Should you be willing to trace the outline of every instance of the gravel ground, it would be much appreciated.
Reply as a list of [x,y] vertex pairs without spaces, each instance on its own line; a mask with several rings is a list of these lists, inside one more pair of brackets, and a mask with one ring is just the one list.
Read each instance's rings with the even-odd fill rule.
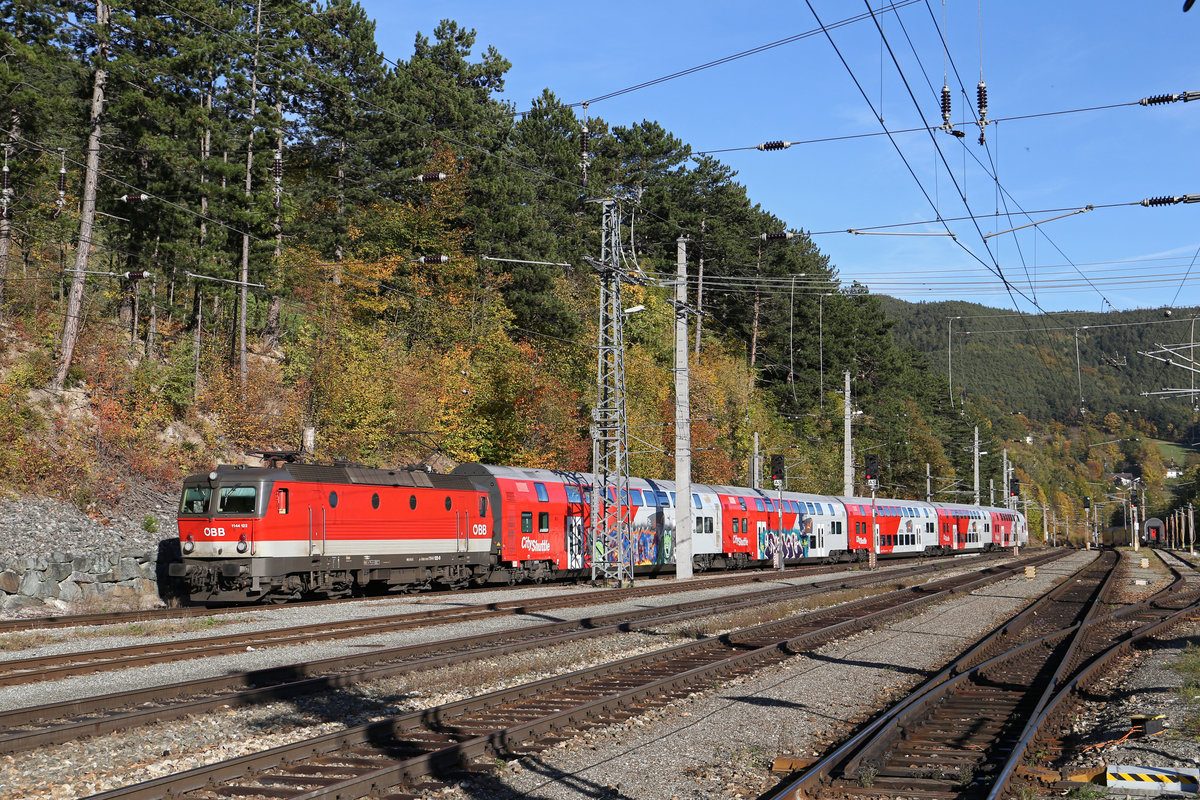
[[[82,796],[327,732],[383,716],[449,702],[468,695],[542,678],[556,673],[665,646],[664,637],[658,634],[616,636],[603,641],[577,642],[525,653],[483,665],[463,665],[429,674],[403,677],[315,697],[247,709],[229,710],[187,721],[166,724],[0,758],[0,798],[66,798]],[[5,707],[81,695],[122,689],[179,679],[180,674],[211,674],[266,665],[325,656],[316,645],[191,662],[67,680],[33,687],[13,687],[5,692]],[[975,602],[998,610],[983,615],[989,619],[1017,601],[1009,597],[1040,589],[1065,568],[1042,568],[1037,582],[1011,581],[983,592]],[[414,630],[386,642],[389,646],[413,639],[428,640],[483,629],[476,622],[460,625]],[[791,720],[801,731],[842,713],[859,713],[859,703],[839,694],[845,710],[811,701],[813,722]],[[934,633],[920,629],[921,642],[948,640],[956,650],[969,641],[967,633]],[[929,621],[930,630],[945,629],[961,613],[945,605]],[[808,672],[829,672],[828,654],[816,659],[806,659]],[[892,649],[911,649],[911,634],[891,632]],[[339,651],[358,650],[381,637],[335,644]],[[862,658],[856,639],[845,643],[842,657],[852,653],[855,664]],[[303,613],[310,616],[317,609],[275,609],[270,614]],[[604,605],[577,614],[608,613],[618,605]],[[448,598],[422,598],[427,605],[453,601]],[[868,653],[866,659],[888,658],[886,651]],[[630,730],[648,725],[646,720],[631,721]],[[725,689],[753,697],[739,685]],[[48,785],[42,776],[55,774],[56,784]],[[329,613],[344,614],[344,605],[331,607]],[[486,599],[477,594],[469,597],[472,604]],[[511,617],[498,627],[512,626],[517,621]],[[625,605],[646,607],[644,599]],[[910,672],[902,670],[894,674],[905,678]],[[446,687],[472,687],[469,691]]]
[[876,709],[899,697],[999,623],[1096,555],[1081,551],[1038,571],[1035,580],[1011,579],[937,606],[882,630],[863,633],[792,659],[773,671],[733,682],[624,724],[597,729],[542,754],[513,761],[494,776],[481,776],[471,785],[448,795],[455,798],[532,798],[562,800],[569,798],[753,798],[778,782],[768,771],[775,756],[814,757]]
[[[0,711],[33,705],[176,682],[187,677],[201,678],[364,652],[366,648],[395,647],[461,636],[685,602],[769,588],[770,584],[755,584],[749,587],[704,589],[704,578],[699,578],[695,590],[613,603],[604,601],[604,590],[585,586],[524,587],[463,595],[453,593],[295,608],[276,607],[223,617],[135,624],[106,628],[68,629],[0,635],[0,661],[126,646],[134,634],[138,642],[172,641],[272,629],[296,625],[324,624],[335,625],[344,620],[574,593],[596,594],[596,604],[471,622],[406,629],[352,639],[316,641],[301,645],[267,648],[185,662],[166,663],[93,676],[80,676],[47,683],[0,687]],[[812,575],[779,582],[788,585],[800,585],[828,579],[828,575]],[[971,569],[975,559],[963,559],[963,569]]]
[[[1184,690],[1185,677],[1173,668],[1188,647],[1200,647],[1200,621],[1192,620],[1176,628],[1163,638],[1154,640],[1124,659],[1118,669],[1093,690],[1100,698],[1082,706],[1073,725],[1072,752],[1064,757],[1058,767],[1083,772],[1101,768],[1108,764],[1194,768],[1200,766],[1200,726],[1188,720],[1200,720],[1200,702],[1188,701],[1193,692]],[[1126,737],[1131,731],[1133,714],[1163,715],[1164,732],[1148,737]],[[1152,586],[1162,584],[1162,580],[1153,580]]]

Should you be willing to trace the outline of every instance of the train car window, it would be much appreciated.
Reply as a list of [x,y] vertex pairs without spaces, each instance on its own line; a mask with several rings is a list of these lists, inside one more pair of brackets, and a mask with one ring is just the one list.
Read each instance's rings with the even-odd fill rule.
[[743,533],[749,533],[750,531],[747,518],[742,518]]
[[288,514],[289,510],[289,490],[286,488],[279,488],[276,493],[277,499],[277,513],[284,515]]
[[659,506],[664,508],[672,506],[667,493],[664,491],[657,491],[657,501]]
[[615,487],[608,487],[607,492],[610,503],[617,505],[617,500],[616,491]]
[[673,508],[677,506],[677,497],[675,492],[669,492],[670,500],[670,504]]
[[209,487],[196,486],[184,488],[179,514],[202,514],[206,512],[212,491]]
[[631,489],[623,494],[623,500],[626,500],[626,504],[630,504],[635,507],[641,507],[643,504],[643,496],[641,490],[637,489]]
[[380,505],[380,498],[377,492],[372,494],[371,502],[372,508],[377,510]]
[[747,510],[746,500],[742,497],[738,497],[737,500],[740,507],[743,511]]
[[410,509],[415,510],[417,506],[417,499],[415,494],[410,495],[409,503]]
[[485,496],[479,498],[479,517],[482,518],[486,517],[488,501],[488,498]]
[[754,498],[755,507],[757,511],[761,512],[766,510],[764,503],[762,498]]
[[692,494],[693,505],[695,509],[702,509],[702,504],[699,495],[695,493]]
[[550,516],[548,512],[539,512],[538,524],[540,533],[548,533],[550,528]]
[[534,483],[535,489],[539,502],[549,502],[548,492],[545,483]]
[[336,508],[338,501],[338,497],[336,491],[331,491],[329,495],[329,504],[331,508]]
[[450,496],[446,496],[444,503],[445,507],[447,511],[451,510],[452,506],[452,500]]
[[732,521],[732,532],[735,534],[739,533],[739,518],[733,516]]
[[521,513],[521,533],[532,533],[532,512],[526,511]]
[[255,512],[257,489],[252,486],[242,486],[240,487],[224,487],[220,489],[218,504],[218,511],[224,513],[237,513],[242,514]]
[[714,529],[713,525],[714,521],[712,517],[705,517],[705,533],[709,534],[713,533]]
[[582,502],[582,498],[580,490],[578,486],[569,484],[564,487],[566,492],[567,499],[569,503],[574,503],[578,504]]

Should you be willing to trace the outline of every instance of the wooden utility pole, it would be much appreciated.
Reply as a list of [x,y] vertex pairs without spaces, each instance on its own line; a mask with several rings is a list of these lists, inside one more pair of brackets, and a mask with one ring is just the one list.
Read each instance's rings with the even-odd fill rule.
[[93,238],[99,168],[100,144],[109,54],[108,29],[109,9],[103,0],[96,0],[97,48],[91,107],[84,182],[80,214],[80,224],[74,270],[69,290],[62,337],[60,362],[51,383],[51,390],[57,392],[63,389],[70,368],[82,321],[83,297],[87,267]]

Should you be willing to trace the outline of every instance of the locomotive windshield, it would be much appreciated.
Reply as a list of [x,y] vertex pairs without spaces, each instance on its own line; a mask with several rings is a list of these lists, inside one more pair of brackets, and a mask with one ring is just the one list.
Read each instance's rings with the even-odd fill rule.
[[253,514],[256,508],[257,487],[253,486],[233,486],[220,488],[218,511],[222,513]]
[[206,514],[212,490],[209,486],[189,486],[184,488],[183,494],[179,511],[180,514]]

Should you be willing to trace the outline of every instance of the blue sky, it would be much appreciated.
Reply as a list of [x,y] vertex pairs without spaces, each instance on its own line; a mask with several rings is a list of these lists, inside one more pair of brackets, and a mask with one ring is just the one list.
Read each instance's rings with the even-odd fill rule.
[[[1182,0],[1067,2],[921,0],[879,17],[884,37],[869,18],[830,31],[848,72],[805,2],[612,2],[604,4],[435,0],[423,4],[362,0],[377,22],[376,39],[389,59],[408,59],[416,32],[430,33],[444,17],[477,31],[477,53],[492,44],[513,64],[502,97],[522,109],[546,87],[567,103],[582,101],[797,34],[816,31],[813,36],[707,70],[591,105],[591,112],[616,125],[655,120],[700,152],[753,146],[768,139],[794,141],[881,133],[882,127],[850,72],[892,131],[941,123],[939,96],[945,68],[953,95],[953,120],[966,136],[913,132],[829,142],[796,145],[784,151],[735,150],[717,155],[747,187],[752,200],[813,237],[847,282],[858,279],[877,292],[915,300],[966,299],[1024,312],[1200,306],[1200,203],[1153,208],[1120,205],[1152,196],[1200,194],[1200,100],[1147,107],[1137,105],[1020,120],[1007,118],[1136,102],[1141,97],[1200,89],[1200,7],[1182,14]],[[1014,215],[946,222],[955,237],[851,235],[844,230],[1007,212]],[[988,147],[980,146],[954,67],[973,104],[982,60],[989,97]],[[867,11],[866,4],[812,0],[817,15],[828,26]],[[983,241],[985,235],[1089,206],[1096,209]],[[902,228],[914,232],[946,232],[940,223]],[[944,29],[949,58],[944,56],[937,28]],[[1011,297],[996,270],[1013,286]]]

